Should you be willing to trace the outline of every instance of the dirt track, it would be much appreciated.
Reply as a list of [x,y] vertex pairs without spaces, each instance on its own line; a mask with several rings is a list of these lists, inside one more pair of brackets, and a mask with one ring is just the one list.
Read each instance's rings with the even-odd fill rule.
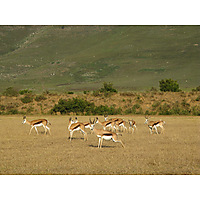
[[[79,132],[74,132],[74,139],[70,142],[68,138],[69,134],[67,128],[69,116],[45,116],[51,123],[51,129],[52,135],[44,135],[44,128],[38,128],[39,135],[33,130],[31,135],[28,135],[30,127],[22,124],[22,116],[0,116],[0,174],[200,174],[200,117],[156,116],[152,116],[152,120],[158,120],[161,118],[166,121],[165,128],[165,133],[157,135],[155,134],[150,135],[147,127],[144,123],[144,116],[122,116],[126,121],[132,118],[136,121],[138,130],[135,134],[125,133],[120,138],[125,144],[126,148],[122,148],[121,144],[110,141],[104,141],[102,150],[97,148],[98,138],[93,134],[88,134],[88,141],[84,142],[83,137]],[[89,117],[78,117],[79,121],[83,122],[88,121]],[[29,116],[29,120],[37,119],[39,116]],[[98,117],[103,121],[103,116]],[[90,132],[87,128],[88,133]]]

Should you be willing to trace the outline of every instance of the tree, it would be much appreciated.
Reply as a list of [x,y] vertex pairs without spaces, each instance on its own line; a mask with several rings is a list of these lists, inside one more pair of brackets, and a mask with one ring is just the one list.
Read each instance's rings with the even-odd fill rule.
[[18,96],[19,93],[18,93],[17,89],[16,89],[12,87],[8,87],[3,93],[3,95],[11,97],[15,97]]
[[102,88],[99,90],[101,94],[102,93],[106,94],[113,93],[117,93],[117,91],[114,87],[113,89],[113,84],[109,82],[109,83],[104,82],[103,84],[103,88]]
[[167,92],[165,91],[177,92],[181,91],[179,88],[179,84],[177,83],[178,82],[171,79],[167,79],[163,80],[163,78],[160,82],[159,80],[160,87],[160,91]]

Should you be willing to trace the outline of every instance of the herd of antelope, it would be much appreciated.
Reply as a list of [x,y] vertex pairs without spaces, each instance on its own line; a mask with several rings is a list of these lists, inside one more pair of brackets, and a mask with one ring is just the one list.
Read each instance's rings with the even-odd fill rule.
[[[91,134],[95,133],[99,139],[98,146],[99,149],[100,147],[101,149],[103,140],[112,140],[113,142],[117,142],[121,143],[122,146],[125,147],[122,141],[118,139],[119,131],[123,132],[127,132],[128,131],[132,133],[133,133],[137,130],[136,123],[134,120],[128,120],[128,122],[120,118],[116,118],[108,119],[108,115],[104,115],[105,121],[100,121],[98,117],[94,118],[93,120],[89,119],[89,122],[79,122],[76,116],[74,121],[70,116],[69,121],[68,127],[69,133],[69,139],[71,142],[73,135],[74,131],[78,131],[82,132],[84,136],[84,140],[88,140],[87,133],[85,130],[87,128],[91,130]],[[50,135],[51,135],[50,128],[46,125],[51,124],[48,120],[44,119],[39,119],[31,121],[28,121],[24,115],[22,124],[27,124],[31,126],[31,128],[29,132],[30,135],[32,130],[34,127],[36,132],[38,135],[38,131],[36,127],[43,126],[45,130],[46,135],[48,130]],[[146,119],[144,123],[148,125],[149,130],[151,135],[153,133],[153,129],[155,129],[155,131],[158,135],[158,131],[157,129],[158,127],[162,128],[161,133],[164,133],[164,129],[163,125],[166,123],[162,120],[156,121],[149,121],[150,117],[146,116],[145,115],[145,119]],[[101,129],[97,129],[95,126],[98,122],[102,127]],[[127,130],[126,124],[127,122],[129,126],[129,130]]]

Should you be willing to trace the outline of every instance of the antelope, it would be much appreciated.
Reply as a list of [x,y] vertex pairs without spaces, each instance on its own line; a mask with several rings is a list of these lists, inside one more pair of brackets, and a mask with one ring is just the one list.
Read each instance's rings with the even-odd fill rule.
[[97,116],[96,119],[96,123],[98,123],[103,126],[104,131],[107,127],[110,127],[113,131],[113,128],[116,129],[115,125],[116,123],[110,120],[108,121],[101,122],[98,118]]
[[[122,119],[118,118],[113,118],[108,121],[110,121],[114,122],[115,126],[112,127],[116,129],[116,126],[118,126],[118,131],[120,126],[121,127],[123,127],[126,131],[127,129],[125,125],[126,122]],[[104,115],[105,121],[107,121],[108,117],[108,115]]]
[[[111,118],[110,120],[109,118],[109,121],[113,121],[114,122],[123,120],[119,118]],[[108,119],[108,115],[104,115],[105,121],[107,121]]]
[[124,128],[126,132],[127,131],[127,127],[125,125],[126,122],[123,120],[118,120],[120,121],[116,121],[115,124],[118,128],[119,131],[119,127],[123,127],[123,130]]
[[68,130],[70,130],[70,126],[74,123],[77,123],[78,121],[76,116],[75,120],[72,120],[71,116],[69,119]]
[[47,130],[48,130],[50,135],[51,135],[50,129],[51,128],[47,127],[47,123],[48,124],[52,125],[51,124],[48,120],[44,119],[40,119],[29,121],[26,119],[26,115],[25,117],[24,115],[22,124],[26,124],[25,123],[31,126],[31,128],[29,134],[30,135],[33,128],[35,128],[35,129],[38,135],[38,131],[36,127],[43,126],[45,130],[45,134],[47,134]]
[[131,128],[133,134],[134,130],[135,132],[137,128],[136,126],[136,122],[133,120],[128,120],[129,126],[129,132]]
[[158,134],[157,127],[160,127],[162,129],[161,133],[164,133],[164,129],[163,125],[165,124],[165,121],[161,120],[157,121],[147,121],[151,118],[146,116],[145,115],[146,122],[145,120],[145,124],[147,124],[149,128],[150,133],[152,134],[153,128],[155,129],[157,134]]
[[[84,124],[85,128],[89,128],[90,130],[91,126],[91,122],[84,122],[81,124]],[[76,122],[78,122],[77,116],[75,119],[76,119]]]
[[78,131],[78,130],[82,132],[84,135],[84,141],[87,140],[87,132],[84,131],[85,127],[83,123],[77,122],[73,123],[72,119],[70,117],[69,122],[68,128],[70,135],[69,133],[69,137],[70,141],[71,141],[73,134],[74,131]]
[[98,119],[97,118],[96,123],[94,119],[93,123],[90,119],[91,126],[91,130],[96,134],[99,139],[98,146],[98,148],[102,148],[103,139],[106,140],[112,140],[113,142],[117,142],[121,143],[122,147],[124,147],[125,149],[125,147],[122,141],[118,139],[118,134],[113,132],[101,129],[97,129],[95,128],[95,124],[96,124]]

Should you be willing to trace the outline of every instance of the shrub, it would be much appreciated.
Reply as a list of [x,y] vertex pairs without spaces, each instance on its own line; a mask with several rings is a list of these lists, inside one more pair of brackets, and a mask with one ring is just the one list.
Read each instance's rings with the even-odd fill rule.
[[133,96],[137,95],[133,92],[124,92],[120,93],[120,96]]
[[19,93],[21,95],[28,94],[32,93],[32,91],[27,89],[23,89],[25,90],[20,90]]
[[199,96],[194,100],[199,101],[200,101],[200,96]]
[[90,92],[88,91],[83,91],[84,94],[88,94]]
[[94,104],[82,99],[76,98],[72,98],[74,99],[63,100],[65,99],[60,99],[58,102],[58,104],[55,104],[53,109],[51,109],[51,114],[59,112],[62,114],[70,114],[68,113],[73,112],[77,114],[82,114],[83,116],[84,112],[85,112],[89,113],[92,106],[93,108],[94,106]]
[[177,92],[181,91],[179,88],[179,84],[177,83],[178,82],[171,79],[167,79],[165,80],[161,79],[163,80],[159,81],[160,91],[166,92],[169,91],[173,92]]
[[8,111],[7,114],[19,114],[19,111],[16,109],[12,109]]
[[157,88],[153,87],[149,90],[152,92],[157,92],[158,91]]
[[8,87],[3,93],[3,95],[11,97],[13,97],[16,96],[14,97],[18,96],[18,92],[15,88],[11,87]]
[[62,114],[67,114],[74,113],[84,115],[102,115],[106,114],[111,115],[121,114],[122,110],[121,108],[116,108],[113,106],[110,107],[101,105],[99,106],[95,106],[94,103],[91,103],[86,100],[79,98],[72,98],[74,99],[63,100],[65,99],[60,99],[58,103],[53,106],[55,107],[51,109],[50,113],[53,114],[59,112]]
[[74,94],[74,92],[70,91],[66,94]]
[[170,110],[170,105],[169,105],[165,103],[159,107],[159,115],[168,115],[172,114]]
[[5,107],[6,109],[5,105],[0,105],[0,109],[1,111],[5,111]]
[[103,93],[107,92],[110,93],[117,93],[117,90],[113,88],[113,84],[112,83],[108,83],[104,82],[103,84],[103,88],[100,89],[100,92]]
[[193,91],[200,91],[200,86],[199,86],[194,89],[191,90]]
[[23,103],[28,103],[33,102],[33,97],[30,95],[26,95],[26,96],[20,99]]
[[100,90],[93,91],[93,94],[91,94],[95,97],[100,96],[102,96],[99,91]]
[[39,102],[40,101],[48,99],[43,95],[38,95],[35,97],[35,101]]

